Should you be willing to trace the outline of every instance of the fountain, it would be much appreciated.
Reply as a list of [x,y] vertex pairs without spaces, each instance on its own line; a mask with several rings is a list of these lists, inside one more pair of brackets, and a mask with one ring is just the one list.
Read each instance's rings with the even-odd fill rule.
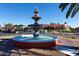
[[53,36],[51,37],[43,35],[40,35],[38,32],[41,27],[41,26],[38,22],[39,18],[40,19],[42,18],[38,16],[38,8],[35,8],[35,12],[34,10],[35,15],[31,18],[34,19],[35,23],[32,25],[30,26],[33,28],[34,32],[33,34],[21,35],[15,36],[13,39],[13,45],[18,47],[27,48],[51,48],[53,46],[59,45],[59,42],[57,36]]
[[34,19],[35,22],[33,26],[34,34],[33,35],[36,39],[39,35],[38,31],[40,28],[40,24],[38,24],[38,20],[42,18],[38,16],[38,9],[36,7],[34,13],[36,14],[31,18]]

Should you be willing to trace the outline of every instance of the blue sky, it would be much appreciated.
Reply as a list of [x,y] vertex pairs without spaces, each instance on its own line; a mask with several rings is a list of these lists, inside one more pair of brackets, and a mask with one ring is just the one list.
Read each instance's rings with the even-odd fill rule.
[[41,18],[39,21],[40,24],[47,24],[52,23],[56,23],[60,22],[58,23],[63,24],[65,22],[67,22],[69,26],[74,27],[79,27],[79,17],[78,13],[73,17],[75,18],[70,18],[70,16],[67,20],[65,16],[69,6],[63,11],[65,12],[61,12],[61,10],[57,7],[59,7],[59,3],[38,3],[40,4],[36,3],[0,3],[0,24],[2,25],[7,23],[18,24],[25,24],[23,25],[33,24],[34,22],[34,20],[30,17],[34,16],[34,10],[37,5],[39,10],[39,15]]

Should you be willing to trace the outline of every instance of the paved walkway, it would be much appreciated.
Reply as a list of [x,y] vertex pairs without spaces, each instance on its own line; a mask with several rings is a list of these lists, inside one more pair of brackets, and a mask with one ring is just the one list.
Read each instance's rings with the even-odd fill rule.
[[62,38],[59,38],[60,44],[61,42],[60,46],[58,46],[52,47],[55,49],[61,52],[71,56],[78,56],[79,54],[79,40],[78,39],[76,40],[71,40],[73,39],[70,40]]
[[64,46],[68,46],[71,47],[69,46],[77,48],[79,51],[79,40],[77,39],[78,40],[74,39],[75,40],[72,39],[70,40],[62,38],[59,38],[59,41],[62,43],[60,45]]
[[73,42],[71,40],[67,40],[63,38],[59,38],[59,40],[61,44],[59,45],[71,46],[73,46]]

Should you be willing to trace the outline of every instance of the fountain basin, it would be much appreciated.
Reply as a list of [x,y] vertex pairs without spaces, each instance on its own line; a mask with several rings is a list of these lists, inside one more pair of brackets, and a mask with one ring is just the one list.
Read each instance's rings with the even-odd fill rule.
[[57,36],[47,37],[49,36],[40,36],[36,38],[33,37],[33,35],[21,35],[19,36],[15,36],[13,39],[13,45],[18,46],[16,47],[29,48],[49,48],[53,46],[59,45],[59,40],[58,42]]

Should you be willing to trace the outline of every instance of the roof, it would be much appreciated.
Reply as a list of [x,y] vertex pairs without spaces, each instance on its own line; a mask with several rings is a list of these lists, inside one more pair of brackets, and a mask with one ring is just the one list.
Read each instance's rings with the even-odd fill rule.
[[[63,24],[40,24],[40,26],[45,27],[65,27],[65,25]],[[31,25],[27,25],[30,26],[36,26],[32,24],[29,24]]]
[[62,24],[49,24],[46,26],[51,27],[64,27],[66,25]]

